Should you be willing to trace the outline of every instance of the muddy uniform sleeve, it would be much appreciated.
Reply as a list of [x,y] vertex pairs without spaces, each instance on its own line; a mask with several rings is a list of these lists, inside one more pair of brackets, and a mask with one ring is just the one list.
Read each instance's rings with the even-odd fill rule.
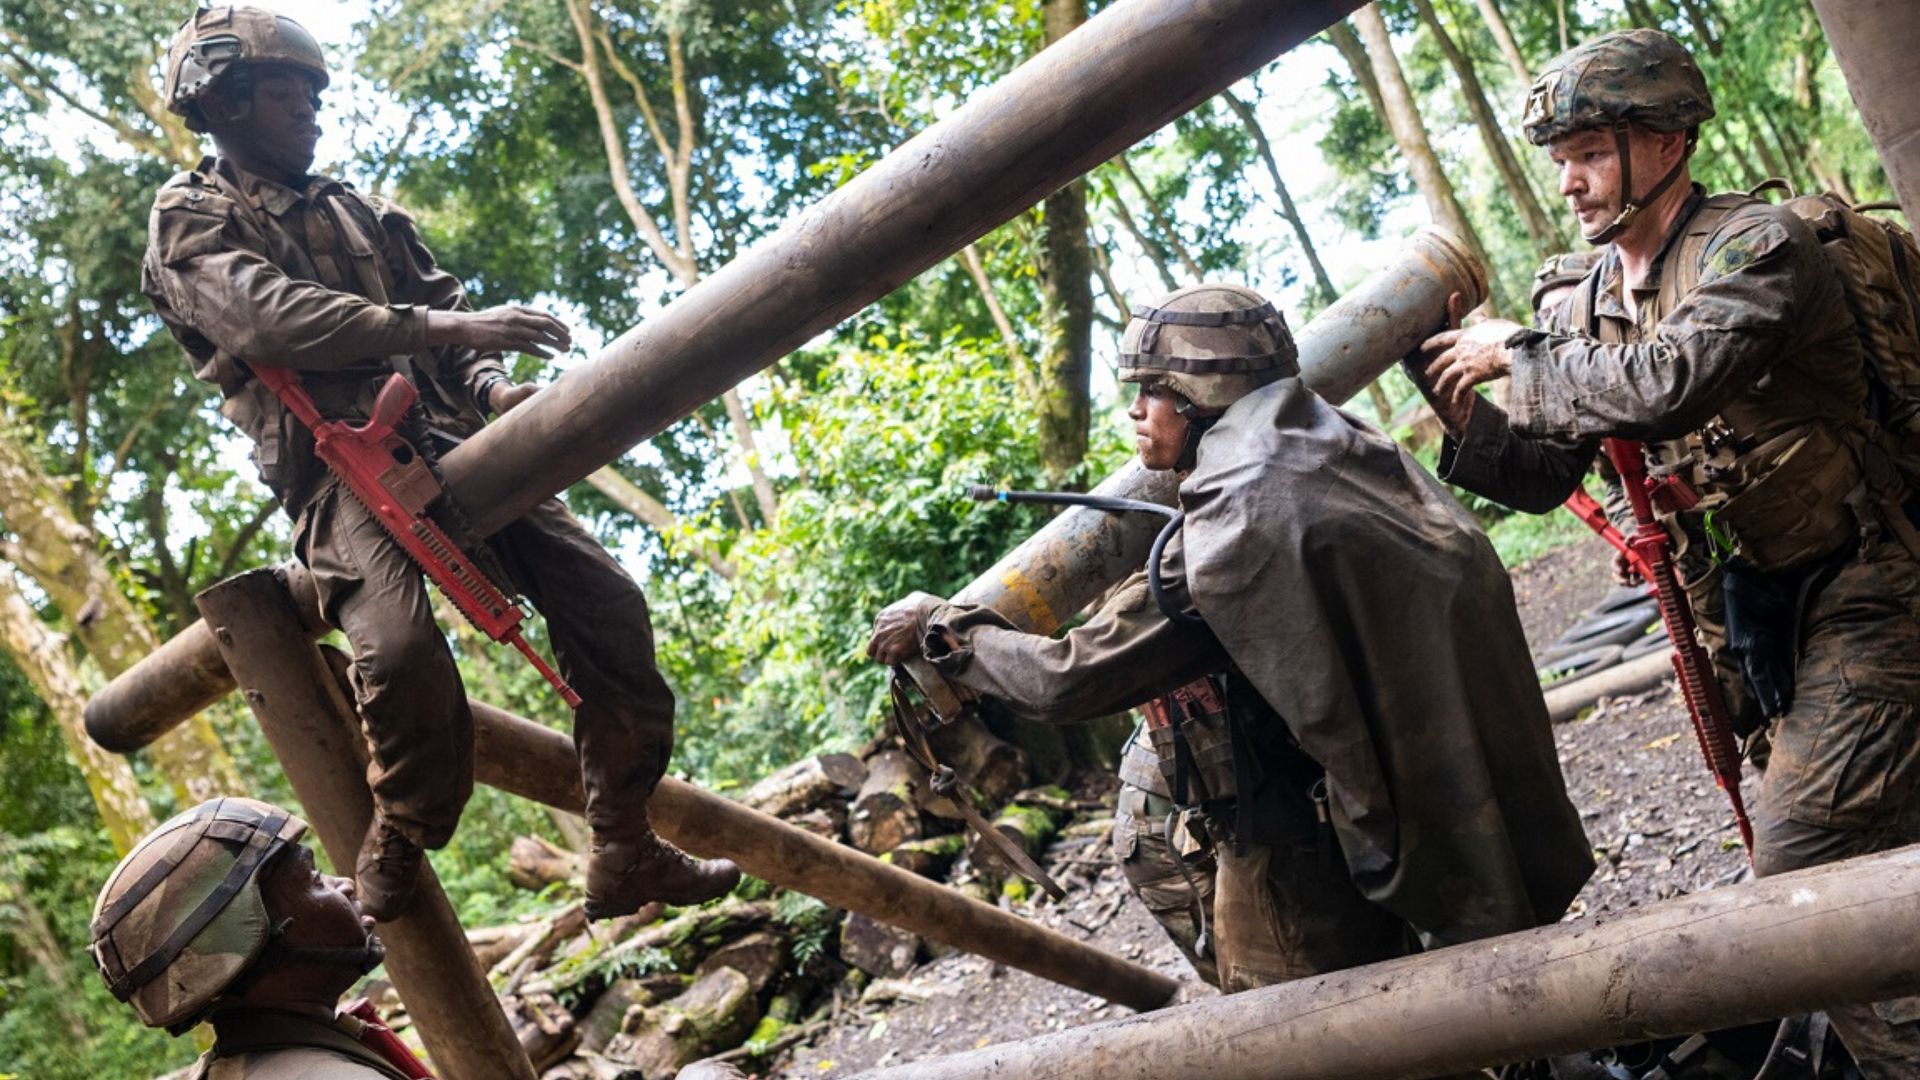
[[1514,509],[1534,514],[1547,513],[1560,505],[1579,486],[1598,449],[1595,440],[1570,441],[1530,438],[1515,433],[1506,412],[1484,397],[1475,404],[1466,430],[1458,440],[1448,434],[1443,443],[1437,472],[1440,479]]
[[419,352],[425,346],[426,310],[377,304],[363,297],[291,277],[268,259],[266,239],[239,214],[231,201],[210,187],[169,185],[157,197],[150,222],[150,269],[153,283],[176,313],[214,346],[237,357],[308,370],[342,369],[376,356]]
[[1520,435],[1580,441],[1606,435],[1637,439],[1675,438],[1697,429],[1770,368],[1806,310],[1819,275],[1829,272],[1816,239],[1789,211],[1738,215],[1722,228],[1709,245],[1698,288],[1687,294],[1645,342],[1618,345],[1531,330],[1519,336],[1512,347],[1512,429]]
[[[459,279],[437,267],[434,257],[422,241],[412,217],[399,208],[384,204],[379,206],[379,218],[384,234],[388,262],[394,278],[397,300],[437,310],[458,311],[472,310]],[[481,352],[464,346],[442,346],[433,351],[447,386],[461,385],[483,414],[492,412],[481,391],[494,378],[507,376],[501,354],[496,351]]]
[[[1207,628],[1176,625],[1165,618],[1151,600],[1143,573],[1122,588],[1087,622],[1056,638],[1016,630],[998,613],[989,608],[948,604],[928,596],[919,609],[927,659],[948,678],[980,694],[996,698],[1021,717],[1050,722],[1069,722],[1093,718],[1129,708],[1228,665],[1224,650]],[[957,639],[960,647],[948,649],[943,632]]]

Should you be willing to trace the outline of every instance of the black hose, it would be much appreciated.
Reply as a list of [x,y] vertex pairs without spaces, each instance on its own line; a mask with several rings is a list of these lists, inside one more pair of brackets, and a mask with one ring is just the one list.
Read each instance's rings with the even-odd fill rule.
[[1205,619],[1195,611],[1178,607],[1166,593],[1161,576],[1160,565],[1166,544],[1184,525],[1184,512],[1161,504],[1139,500],[1093,494],[1056,492],[1000,491],[988,485],[975,484],[968,487],[967,494],[976,501],[1024,502],[1050,505],[1081,506],[1117,513],[1134,512],[1158,514],[1168,519],[1152,543],[1146,565],[1150,595],[1164,616],[1176,625],[1205,626]]

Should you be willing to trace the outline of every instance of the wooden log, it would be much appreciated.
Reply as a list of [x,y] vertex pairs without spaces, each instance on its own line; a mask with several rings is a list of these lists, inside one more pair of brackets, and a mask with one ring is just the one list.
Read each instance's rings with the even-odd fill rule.
[[[863,911],[995,961],[1142,1010],[1163,1006],[1178,988],[1177,980],[987,904],[975,903],[947,888],[668,776],[662,781],[649,804],[649,815],[662,835],[697,855],[730,857],[746,872],[848,911]],[[475,718],[476,780],[577,813],[585,807],[573,744],[565,734],[470,698]]]
[[933,837],[924,837],[901,844],[880,857],[883,861],[910,871],[921,876],[938,880],[944,876],[965,849],[968,837],[962,832]]
[[561,883],[584,876],[584,862],[578,854],[558,846],[542,838],[520,835],[511,842],[508,872],[508,878],[516,887],[536,891],[552,884]]
[[[366,747],[349,691],[297,616],[283,580],[270,571],[254,570],[215,585],[196,597],[203,621],[244,695],[334,867],[350,866],[373,817],[373,800],[366,781]],[[388,950],[385,968],[406,1001],[409,1013],[439,1069],[462,1080],[532,1080],[536,1077],[467,942],[464,931],[430,864],[422,867],[414,901],[404,914],[380,926]]]
[[535,1071],[542,1072],[571,1055],[582,1039],[574,1015],[548,994],[506,997],[501,1002],[513,1030]]
[[851,807],[847,825],[849,839],[855,848],[876,856],[920,835],[919,798],[925,787],[924,770],[902,751],[885,749],[868,761],[868,775]]
[[1920,848],[1915,846],[1652,903],[1602,919],[1581,919],[1174,1007],[1152,1014],[1092,1024],[939,1059],[912,1061],[859,1074],[867,1080],[1032,1080],[1036,1077],[1098,1077],[1102,1080],[1359,1080],[1465,1074],[1483,1067],[1763,1021],[1829,1007],[1902,998],[1920,990]]
[[[977,721],[945,725],[930,734],[930,741],[939,763],[950,765],[969,782],[989,807],[1001,806],[1030,782],[1031,762],[1026,752],[1014,744],[999,738]],[[950,805],[935,809],[946,801],[932,795],[925,808],[940,816],[958,820],[960,816]]]
[[467,931],[467,940],[483,970],[490,969],[512,952],[531,935],[539,931],[537,924],[514,924],[510,925],[477,928]]
[[579,1051],[598,1054],[625,1028],[630,1012],[655,1004],[658,998],[642,979],[626,978],[613,981],[594,1001],[591,1007],[578,1024],[580,1034]]
[[862,914],[852,912],[842,924],[840,936],[841,958],[855,968],[875,977],[884,977],[902,974],[916,966],[922,940],[912,932],[880,922]]
[[691,970],[701,957],[729,941],[742,937],[769,924],[775,911],[771,902],[729,899],[713,906],[689,910],[673,919],[646,928],[609,948],[589,949],[527,981],[527,991],[559,994],[598,980],[609,967],[654,948],[666,952],[674,970]]
[[545,966],[561,943],[581,933],[587,927],[582,905],[577,903],[567,907],[552,917],[535,933],[528,936],[517,949],[501,960],[489,974],[490,982],[503,994],[513,994],[531,973]]
[[803,830],[831,841],[838,842],[846,835],[849,812],[848,804],[836,800],[788,819],[791,824]]
[[849,754],[835,753],[814,756],[792,763],[755,784],[738,799],[745,805],[776,817],[789,818],[814,809],[833,798],[849,799],[859,791],[867,776],[867,768],[859,759]]
[[[1007,806],[992,820],[995,831],[1018,845],[1029,855],[1038,859],[1070,815],[1065,811],[1037,802],[1017,802]],[[1014,873],[1013,868],[1005,865],[999,853],[979,837],[969,837],[967,852],[970,860],[977,865],[987,863],[1006,873]]]
[[738,1045],[752,1030],[759,1017],[757,998],[748,978],[731,967],[720,967],[697,979],[683,995],[642,1011],[631,1026],[610,1042],[603,1056],[640,1070],[646,1077],[665,1077],[708,1054]]

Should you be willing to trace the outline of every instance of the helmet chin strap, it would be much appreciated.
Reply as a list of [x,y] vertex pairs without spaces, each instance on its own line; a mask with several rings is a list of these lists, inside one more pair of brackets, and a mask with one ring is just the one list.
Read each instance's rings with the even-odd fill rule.
[[1689,155],[1685,151],[1670,171],[1643,196],[1637,199],[1631,195],[1632,169],[1630,142],[1628,137],[1629,123],[1623,119],[1613,126],[1618,156],[1621,163],[1621,210],[1611,221],[1595,233],[1582,235],[1583,240],[1594,246],[1601,246],[1612,242],[1632,224],[1645,207],[1659,198],[1680,176]]
[[1185,401],[1175,409],[1188,422],[1181,452],[1174,469],[1183,472],[1190,471],[1197,466],[1197,449],[1202,438],[1219,419],[1221,415],[1202,415],[1191,401]]

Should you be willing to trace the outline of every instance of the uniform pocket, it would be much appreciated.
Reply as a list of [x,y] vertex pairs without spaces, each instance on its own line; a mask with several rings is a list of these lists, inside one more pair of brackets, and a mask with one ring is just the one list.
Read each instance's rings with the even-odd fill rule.
[[1803,823],[1828,828],[1855,829],[1871,827],[1898,815],[1920,778],[1920,747],[1916,747],[1920,674],[1843,659],[1839,678],[1805,738],[1795,738],[1791,726],[1782,728],[1768,770],[1784,770],[1768,778],[1776,796],[1787,798],[1788,816]]

